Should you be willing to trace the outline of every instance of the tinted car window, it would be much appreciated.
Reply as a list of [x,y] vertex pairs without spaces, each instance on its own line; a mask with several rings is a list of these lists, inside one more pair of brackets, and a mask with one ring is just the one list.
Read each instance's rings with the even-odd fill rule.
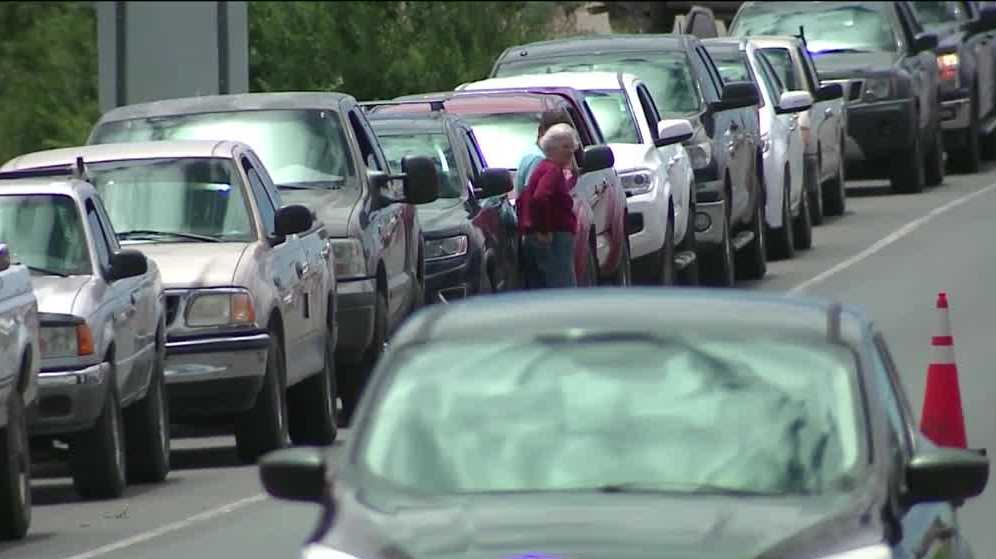
[[191,114],[103,123],[95,132],[93,143],[132,142],[136,141],[196,139],[203,140],[238,140],[250,145],[266,167],[274,182],[279,185],[306,184],[343,186],[357,182],[344,179],[357,176],[344,132],[336,113],[328,110],[262,110],[252,111]]
[[782,48],[765,48],[760,51],[771,64],[777,75],[781,83],[789,90],[801,90],[806,89],[802,77],[797,72],[789,50]]
[[898,48],[898,41],[889,18],[882,10],[889,9],[888,2],[882,8],[871,2],[867,5],[832,3],[782,6],[778,3],[759,2],[745,6],[738,16],[732,34],[738,36],[765,35],[796,35],[803,28],[809,50],[813,52],[838,51],[878,51],[895,52]]
[[588,90],[584,92],[585,99],[593,112],[595,120],[602,132],[606,143],[640,143],[640,136],[635,119],[623,90],[603,91]]
[[620,484],[678,492],[709,486],[766,494],[828,493],[847,487],[861,461],[860,409],[853,353],[820,337],[803,339],[785,332],[730,332],[685,331],[679,338],[617,333],[589,338],[512,336],[490,340],[436,341],[396,353],[385,365],[385,377],[360,436],[356,459],[366,473],[416,492],[435,494],[516,491],[570,491]]
[[67,275],[90,275],[92,270],[83,223],[77,206],[71,197],[60,195],[0,195],[0,236],[8,246],[12,254],[12,260],[39,269]]
[[916,1],[910,3],[919,22],[925,27],[929,29],[933,29],[945,27],[955,23],[968,21],[971,17],[962,2],[948,1]]
[[678,115],[701,111],[700,96],[691,71],[688,59],[684,51],[657,51],[652,53],[617,53],[562,55],[555,59],[519,61],[502,65],[497,69],[496,77],[557,72],[590,71],[626,72],[638,76],[648,87],[662,113]]
[[486,115],[461,115],[461,118],[471,126],[480,148],[489,166],[511,169],[516,169],[523,156],[530,152],[541,153],[536,144],[540,113],[502,113]]
[[401,173],[401,161],[406,156],[427,156],[435,163],[440,179],[439,198],[460,198],[466,190],[461,181],[461,175],[450,143],[447,136],[443,132],[406,134],[383,131],[374,124],[381,145],[387,158],[390,170],[395,173]]

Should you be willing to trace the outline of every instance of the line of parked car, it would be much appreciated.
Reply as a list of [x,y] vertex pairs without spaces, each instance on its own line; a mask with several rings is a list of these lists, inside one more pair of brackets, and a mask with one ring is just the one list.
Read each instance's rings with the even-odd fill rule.
[[958,170],[977,171],[979,158],[992,152],[996,120],[996,10],[969,2],[746,2],[730,26],[732,37],[701,39],[692,35],[617,35],[577,37],[510,47],[498,57],[488,78],[449,90],[362,103],[346,93],[294,92],[207,96],[129,105],[109,111],[94,125],[86,145],[22,155],[0,167],[0,325],[0,449],[0,537],[24,536],[30,515],[29,458],[68,460],[76,490],[84,498],[115,498],[129,482],[162,482],[170,472],[170,422],[229,424],[241,459],[248,463],[287,445],[329,445],[350,419],[388,340],[421,306],[521,287],[514,203],[521,185],[512,176],[521,156],[534,148],[541,113],[564,110],[581,137],[575,203],[578,225],[574,262],[580,285],[734,285],[737,278],[762,279],[770,258],[788,258],[815,245],[813,227],[846,210],[845,175],[882,158],[896,191],[917,192],[944,179],[945,155]]

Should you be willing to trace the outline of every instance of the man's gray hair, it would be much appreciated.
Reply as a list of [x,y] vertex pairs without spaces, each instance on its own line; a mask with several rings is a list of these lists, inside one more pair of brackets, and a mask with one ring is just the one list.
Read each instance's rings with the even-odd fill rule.
[[575,129],[571,125],[560,123],[550,127],[539,140],[539,145],[544,154],[548,155],[552,148],[565,142],[570,142],[575,150],[580,146],[580,139]]

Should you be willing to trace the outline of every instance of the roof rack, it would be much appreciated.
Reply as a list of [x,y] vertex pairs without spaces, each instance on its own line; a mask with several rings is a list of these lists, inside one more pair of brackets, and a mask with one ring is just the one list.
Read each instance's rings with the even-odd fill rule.
[[433,112],[441,112],[445,109],[443,100],[405,100],[403,101],[377,101],[361,102],[357,104],[362,107],[367,111],[371,108],[381,106],[415,105],[423,105],[428,104]]
[[87,180],[85,164],[82,157],[77,157],[74,164],[42,167],[11,171],[0,172],[0,180],[5,180],[27,178],[54,177],[70,177],[81,180]]

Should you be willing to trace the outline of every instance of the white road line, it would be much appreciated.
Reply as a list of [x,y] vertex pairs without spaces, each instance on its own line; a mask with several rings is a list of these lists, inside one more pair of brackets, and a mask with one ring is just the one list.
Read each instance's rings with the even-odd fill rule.
[[91,559],[107,555],[113,552],[128,548],[199,523],[207,521],[261,501],[266,498],[266,494],[257,494],[198,514],[183,520],[164,525],[156,529],[141,533],[126,539],[94,549],[84,553],[70,556],[63,559]]
[[937,216],[944,213],[977,197],[996,189],[996,184],[992,184],[987,187],[951,201],[931,211],[925,215],[907,224],[880,240],[861,252],[814,277],[790,289],[785,295],[788,296],[799,293],[815,285],[840,272],[857,264],[918,229]]

